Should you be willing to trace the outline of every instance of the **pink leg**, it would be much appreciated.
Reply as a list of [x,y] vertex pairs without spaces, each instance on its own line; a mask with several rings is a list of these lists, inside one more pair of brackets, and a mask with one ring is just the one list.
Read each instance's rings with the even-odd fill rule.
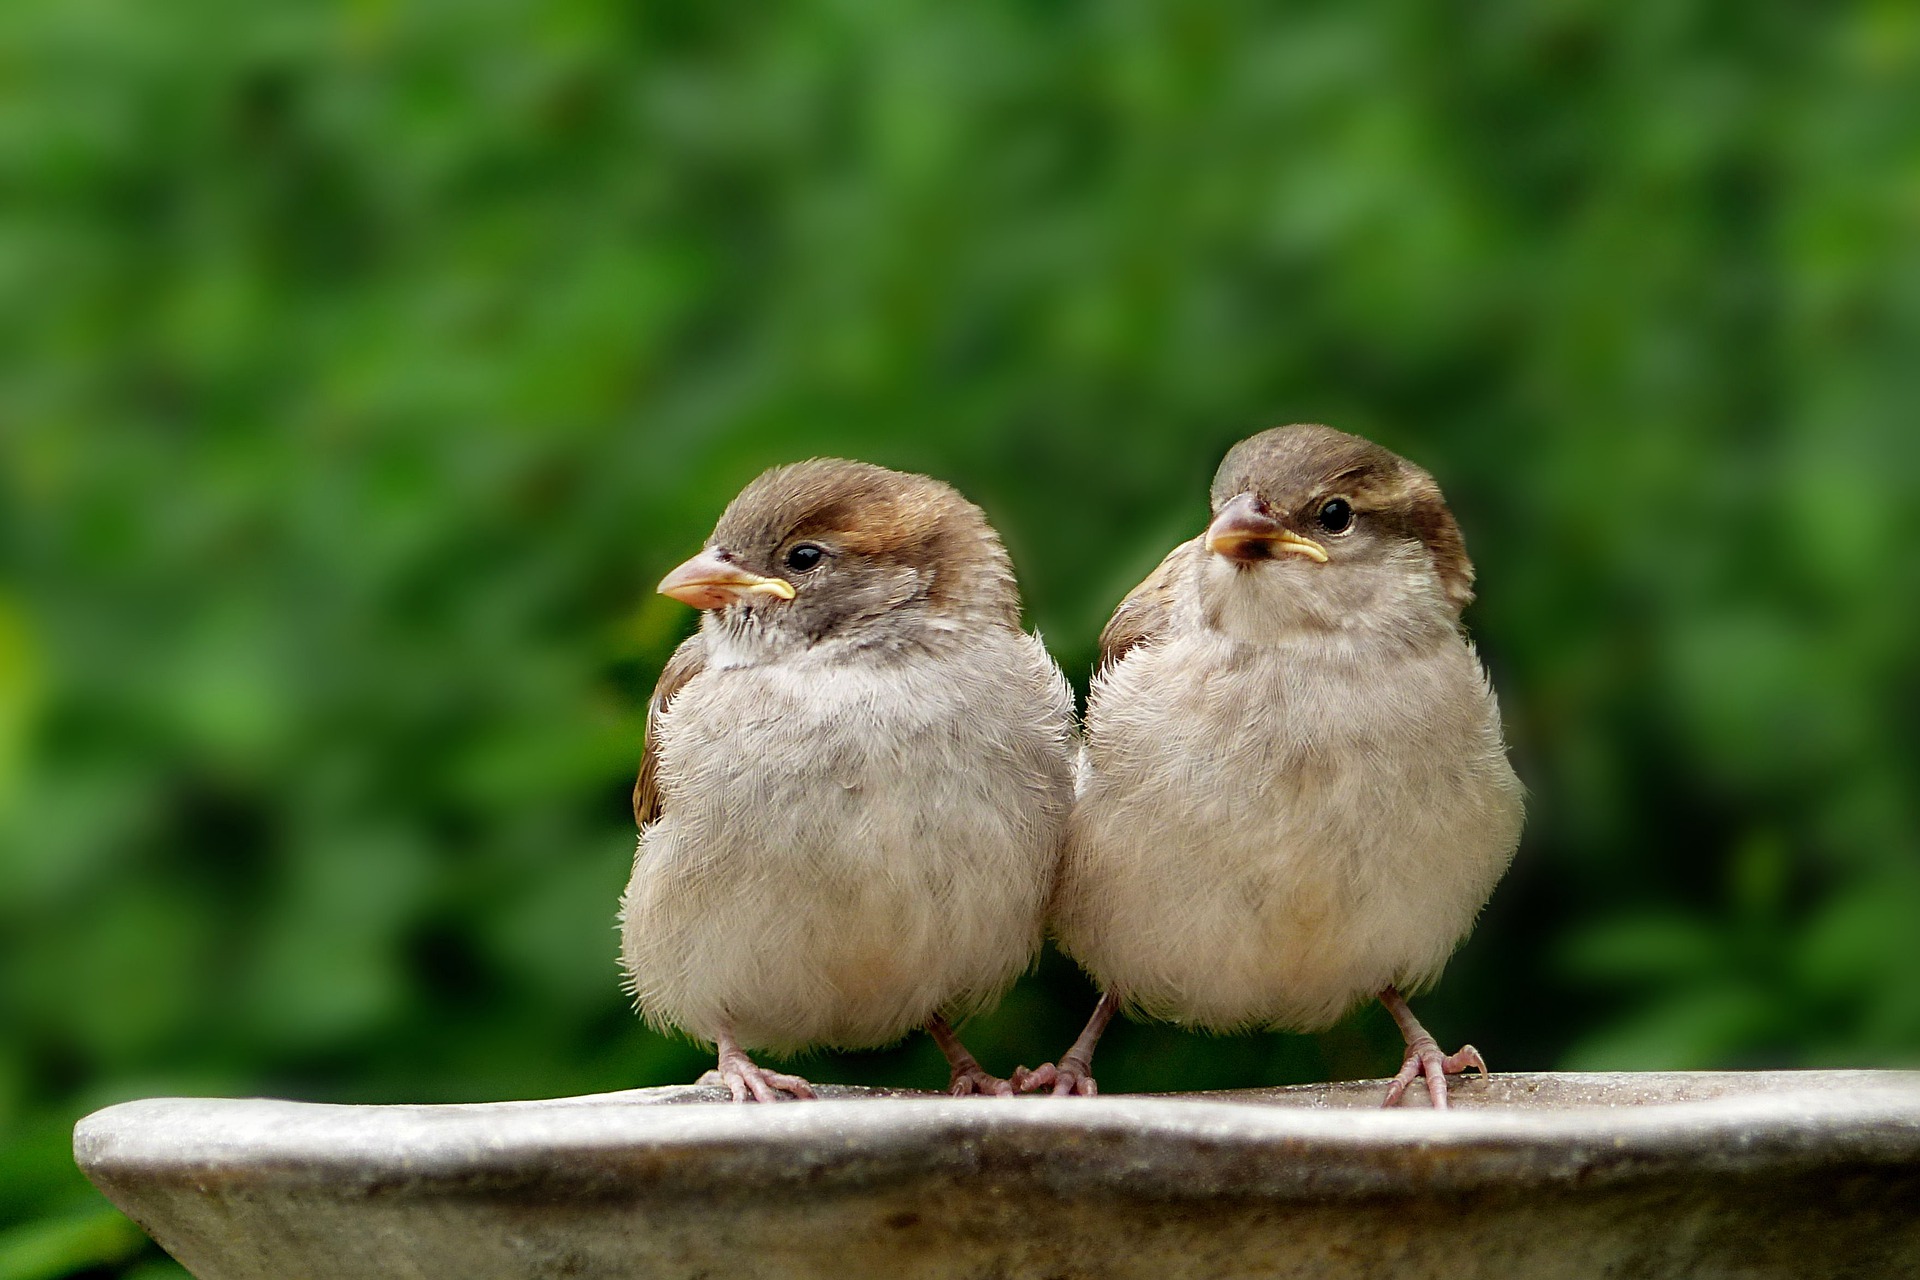
[[704,1074],[694,1083],[702,1085],[717,1085],[727,1087],[736,1103],[751,1101],[774,1102],[785,1100],[783,1094],[799,1099],[813,1099],[815,1095],[811,1085],[801,1077],[772,1071],[755,1065],[728,1032],[722,1031],[717,1038],[718,1060],[717,1069]]
[[1021,1091],[1035,1091],[1051,1086],[1054,1096],[1096,1096],[1098,1089],[1091,1071],[1091,1059],[1098,1041],[1119,1006],[1119,997],[1110,991],[1102,995],[1080,1036],[1056,1064],[1045,1064],[1031,1071],[1023,1067],[1016,1069],[1012,1084]]
[[940,1047],[951,1065],[949,1093],[955,1097],[974,1095],[1013,1096],[1014,1090],[1010,1083],[985,1071],[962,1043],[944,1018],[937,1015],[926,1024],[926,1029]]
[[1393,1017],[1406,1042],[1406,1058],[1388,1089],[1383,1106],[1396,1106],[1415,1079],[1424,1076],[1433,1109],[1449,1109],[1447,1075],[1461,1073],[1471,1067],[1485,1079],[1489,1071],[1479,1052],[1470,1044],[1450,1055],[1443,1055],[1434,1039],[1418,1021],[1396,988],[1388,985],[1380,994],[1379,999]]

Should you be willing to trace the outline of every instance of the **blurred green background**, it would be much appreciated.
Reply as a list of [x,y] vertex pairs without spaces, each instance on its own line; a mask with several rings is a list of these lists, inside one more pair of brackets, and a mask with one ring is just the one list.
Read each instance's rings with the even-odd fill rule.
[[[690,1079],[703,1055],[640,1029],[616,987],[613,911],[633,852],[628,800],[646,693],[692,612],[650,594],[748,477],[776,462],[837,453],[944,476],[987,507],[1012,548],[1036,623],[1082,682],[1105,614],[1171,543],[1199,529],[1208,474],[1233,439],[1278,421],[1319,420],[1382,439],[1439,475],[1482,573],[1469,620],[1501,687],[1533,813],[1520,860],[1422,1014],[1444,1042],[1475,1041],[1498,1069],[1893,1065],[1920,1060],[1920,17],[1913,4],[1346,0],[1338,4],[736,3],[12,0],[0,24],[0,1280],[178,1273],[79,1179],[67,1147],[78,1114],[139,1094],[259,1094],[364,1101],[537,1097]],[[1372,1007],[1326,1036],[1217,1039],[1122,1024],[1099,1059],[1108,1089],[1211,1087],[1382,1074],[1398,1063],[1393,1027]],[[1074,1033],[1092,996],[1054,956],[968,1038],[993,1068],[1051,1058]],[[815,1079],[939,1085],[939,1054],[919,1040],[892,1052],[809,1061]]]

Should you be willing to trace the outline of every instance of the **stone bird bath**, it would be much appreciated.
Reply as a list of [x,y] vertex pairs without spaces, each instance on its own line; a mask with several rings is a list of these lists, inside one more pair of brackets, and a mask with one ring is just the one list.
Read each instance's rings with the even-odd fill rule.
[[330,1106],[279,1101],[154,1099],[108,1107],[78,1124],[75,1153],[87,1176],[202,1280],[598,1277],[1154,1277],[1445,1277],[1889,1277],[1920,1275],[1920,1074],[1856,1072],[1501,1075],[1456,1086],[1456,1111],[1375,1110],[1384,1081],[1199,1095],[961,1100],[830,1086],[819,1103],[719,1106],[719,1090],[678,1086],[551,1101],[439,1106]]

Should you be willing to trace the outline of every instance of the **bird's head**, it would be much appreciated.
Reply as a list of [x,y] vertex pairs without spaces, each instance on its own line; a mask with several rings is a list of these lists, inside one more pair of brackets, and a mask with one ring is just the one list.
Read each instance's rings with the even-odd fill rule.
[[702,625],[738,641],[787,649],[832,639],[857,644],[919,644],[938,632],[981,622],[1017,627],[1020,603],[1007,554],[981,511],[948,485],[927,477],[845,460],[815,459],[763,472],[729,504],[701,552],[666,575],[658,590],[708,613]]
[[1271,640],[1294,631],[1421,630],[1441,620],[1451,627],[1472,595],[1473,572],[1461,533],[1431,475],[1381,446],[1325,426],[1305,424],[1274,428],[1244,440],[1228,451],[1211,488],[1212,521],[1203,539],[1207,551],[1200,586],[1203,609],[1211,624],[1244,640]]

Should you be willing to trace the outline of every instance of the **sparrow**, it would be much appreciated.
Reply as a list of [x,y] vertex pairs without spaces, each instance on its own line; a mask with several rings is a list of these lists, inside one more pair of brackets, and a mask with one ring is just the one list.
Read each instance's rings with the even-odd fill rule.
[[633,806],[641,837],[620,913],[625,982],[643,1019],[715,1045],[718,1065],[701,1082],[725,1085],[735,1101],[813,1097],[807,1080],[757,1066],[747,1051],[880,1047],[924,1026],[950,1060],[950,1093],[1012,1094],[1011,1084],[983,1070],[952,1031],[952,1022],[995,1001],[1036,956],[1072,794],[1073,696],[1040,638],[1020,630],[1021,601],[1007,552],[980,509],[943,482],[856,462],[819,458],[771,470],[754,479],[726,508],[702,551],[667,574],[658,591],[702,611],[699,629],[671,654],[650,700]]
[[1020,1087],[1093,1094],[1092,1049],[1116,1009],[1218,1032],[1257,1027],[1324,1029],[1362,1001],[1377,997],[1394,1017],[1407,1048],[1386,1095],[1390,1107],[1422,1076],[1434,1107],[1447,1106],[1446,1074],[1487,1067],[1472,1046],[1444,1055],[1402,995],[1430,984],[1467,933],[1511,859],[1521,831],[1523,790],[1508,762],[1495,694],[1460,621],[1475,579],[1460,530],[1431,475],[1370,441],[1318,425],[1288,425],[1251,436],[1228,452],[1211,485],[1211,522],[1201,536],[1180,545],[1117,608],[1103,633],[1086,716],[1084,757],[1049,921],[1055,937],[1103,991],[1086,1031],[1058,1063],[1015,1074]]

